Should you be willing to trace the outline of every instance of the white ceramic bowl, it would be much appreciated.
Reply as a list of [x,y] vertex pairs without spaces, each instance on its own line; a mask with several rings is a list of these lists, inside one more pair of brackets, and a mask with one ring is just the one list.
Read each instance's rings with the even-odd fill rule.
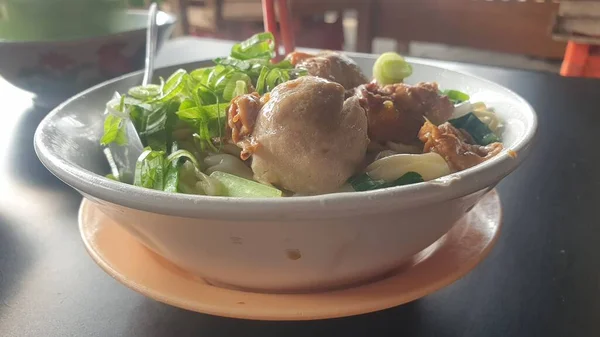
[[[103,177],[108,171],[98,140],[101,136],[104,104],[115,90],[122,92],[141,81],[142,73],[132,74],[106,82],[74,97],[51,112],[41,123],[35,135],[35,148],[40,159],[51,172],[85,196],[152,250],[183,268],[216,284],[265,291],[301,291],[341,286],[372,279],[390,271],[443,236],[482,196],[519,165],[529,151],[537,126],[536,114],[528,103],[512,91],[483,79],[415,62],[414,72],[407,82],[437,81],[442,88],[452,88],[464,91],[494,107],[505,122],[504,145],[518,155],[513,158],[505,151],[483,164],[430,182],[359,193],[344,193],[305,197],[270,199],[247,199],[169,194],[119,183]],[[374,58],[363,56],[355,59],[369,75]],[[179,67],[159,69],[157,75],[167,76]],[[180,67],[191,69],[202,64],[188,64]]]

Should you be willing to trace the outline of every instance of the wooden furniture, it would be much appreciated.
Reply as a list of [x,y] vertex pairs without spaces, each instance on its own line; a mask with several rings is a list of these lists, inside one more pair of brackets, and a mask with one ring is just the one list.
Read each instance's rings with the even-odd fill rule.
[[[290,6],[293,17],[298,18],[331,11],[357,10],[357,50],[361,52],[372,52],[371,44],[375,37],[383,37],[395,39],[402,44],[412,41],[430,42],[545,58],[562,58],[565,50],[566,42],[553,40],[550,34],[554,15],[558,10],[558,0],[290,0]],[[191,28],[221,33],[235,26],[235,22],[243,22],[262,21],[262,13],[260,9],[260,0],[170,0],[171,3],[177,2],[184,34],[190,32]],[[312,23],[302,25],[300,32],[313,39],[320,37],[319,31],[326,32],[329,28],[318,28]],[[341,22],[331,30],[342,31]],[[331,40],[343,38],[331,33]],[[299,37],[299,45],[309,46]],[[219,25],[225,21],[228,25]]]
[[374,37],[372,29],[372,25],[374,17],[373,6],[376,0],[290,0],[290,9],[293,16],[309,15],[316,13],[323,13],[327,11],[336,11],[340,13],[347,10],[355,10],[357,13],[357,43],[356,47],[358,52],[371,52],[371,45]]
[[509,53],[523,54],[532,56],[550,58],[561,58],[564,52],[565,43],[555,41],[551,38],[550,31],[553,15],[558,10],[558,3],[548,0],[375,0],[373,4],[372,36],[392,38],[401,41],[420,41],[476,48]]
[[[295,22],[296,37],[298,46],[318,48],[342,49],[344,37],[341,13],[347,10],[355,10],[358,14],[357,41],[357,50],[364,52],[370,52],[372,36],[370,29],[372,0],[290,0],[289,5],[292,16]],[[178,33],[185,35],[189,34],[239,40],[251,34],[262,30],[262,17],[261,0],[169,0],[166,5],[169,10],[179,14],[180,22]],[[339,12],[338,20],[331,23],[324,22],[323,17],[324,13],[330,11]]]

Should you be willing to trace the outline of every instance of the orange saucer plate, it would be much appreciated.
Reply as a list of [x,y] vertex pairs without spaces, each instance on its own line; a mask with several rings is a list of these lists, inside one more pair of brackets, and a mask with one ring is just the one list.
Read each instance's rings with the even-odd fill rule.
[[79,220],[80,231],[87,250],[96,263],[115,279],[134,290],[163,303],[193,311],[225,317],[260,320],[309,320],[342,317],[368,313],[400,305],[425,296],[458,280],[470,271],[487,256],[499,235],[502,214],[500,200],[494,189],[489,193],[442,238],[416,256],[402,268],[383,279],[353,287],[325,292],[296,294],[272,294],[241,291],[217,287],[187,273],[146,248],[127,232],[107,217],[90,202],[84,199],[80,207]]

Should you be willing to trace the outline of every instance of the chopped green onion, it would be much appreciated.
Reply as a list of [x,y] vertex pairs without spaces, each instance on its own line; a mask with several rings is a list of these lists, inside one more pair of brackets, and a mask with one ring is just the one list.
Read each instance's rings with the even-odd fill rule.
[[[164,192],[174,193],[178,193],[178,187],[180,178],[180,174],[181,160],[177,159],[170,159],[172,155],[167,158],[167,169],[165,174],[164,183]],[[172,154],[178,152],[178,144],[175,142],[173,142],[171,150]]]
[[233,98],[237,96],[235,93],[237,86],[237,82],[241,82],[246,84],[246,87],[251,81],[249,76],[243,73],[236,72],[231,74],[230,74],[226,81],[225,85],[223,89],[223,93],[222,96],[225,101],[230,102]]
[[167,162],[170,163],[174,161],[176,161],[181,158],[186,158],[191,161],[194,166],[199,167],[199,164],[195,156],[187,150],[180,149],[171,153],[167,158]]
[[257,81],[256,91],[261,95],[265,93],[266,91],[267,86],[266,82],[266,78],[269,72],[269,70],[267,67],[263,67],[261,70],[260,74]]
[[158,101],[165,102],[173,98],[183,89],[183,85],[186,80],[186,76],[189,76],[185,70],[179,69],[169,77],[162,88],[162,94],[158,97],[152,101]]
[[245,72],[251,69],[253,65],[251,62],[230,57],[226,57],[228,58],[218,58],[214,60],[215,63],[224,66],[231,66],[235,68],[240,71]]
[[149,99],[153,98],[161,94],[161,86],[154,84],[150,84],[145,86],[137,86],[129,89],[128,94],[133,97],[140,100],[145,101]]
[[154,151],[148,147],[141,154],[136,163],[134,181],[134,185],[151,189],[160,190],[164,190],[164,171],[165,153],[162,151]]
[[246,82],[238,80],[237,82],[236,80],[236,85],[234,93],[234,97],[235,97],[249,93],[248,92],[248,86]]
[[194,106],[192,107],[187,108],[177,111],[176,113],[180,119],[190,121],[192,121],[200,119],[203,117],[200,111],[200,107]]
[[470,97],[469,95],[460,91],[456,90],[446,90],[442,91],[442,94],[447,96],[454,105],[459,104],[466,101],[469,101]]
[[399,54],[392,52],[382,53],[376,61],[373,67],[373,73],[376,80],[379,84],[384,85],[399,83],[412,74],[412,66]]
[[203,68],[197,69],[191,72],[190,75],[195,81],[202,83],[208,83],[208,79],[211,73],[213,72],[215,67],[210,67],[206,68]]
[[273,68],[275,69],[271,69],[266,77],[265,81],[267,86],[267,91],[271,91],[278,85],[289,80],[290,78],[289,74],[286,72],[278,68]]
[[233,46],[231,52],[231,56],[240,60],[261,59],[272,59],[275,55],[274,47],[275,39],[272,33],[268,32],[264,32],[262,33],[256,34],[244,41]]
[[125,128],[125,124],[123,118],[110,114],[105,118],[104,125],[104,133],[100,141],[101,145],[105,146],[111,143],[115,143],[120,146],[127,144],[127,134]]
[[185,110],[196,106],[196,104],[193,99],[185,98],[181,103],[178,110],[179,111]]
[[119,179],[112,174],[107,174],[105,177],[112,180],[117,181],[119,181]]

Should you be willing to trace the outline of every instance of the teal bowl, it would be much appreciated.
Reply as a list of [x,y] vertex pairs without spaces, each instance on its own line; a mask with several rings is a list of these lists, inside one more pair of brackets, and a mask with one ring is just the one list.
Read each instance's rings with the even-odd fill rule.
[[[144,68],[146,29],[148,14],[147,10],[126,10],[112,15],[109,21],[113,31],[103,34],[65,39],[45,40],[14,40],[0,39],[0,75],[13,85],[36,95],[35,102],[38,106],[53,107],[70,97],[87,88],[115,77]],[[157,16],[158,28],[157,51],[171,34],[177,19],[173,15],[160,11]]]
[[111,34],[123,28],[118,25],[118,19],[125,11],[125,0],[0,0],[0,39],[19,41],[59,40],[84,38],[93,36]]

